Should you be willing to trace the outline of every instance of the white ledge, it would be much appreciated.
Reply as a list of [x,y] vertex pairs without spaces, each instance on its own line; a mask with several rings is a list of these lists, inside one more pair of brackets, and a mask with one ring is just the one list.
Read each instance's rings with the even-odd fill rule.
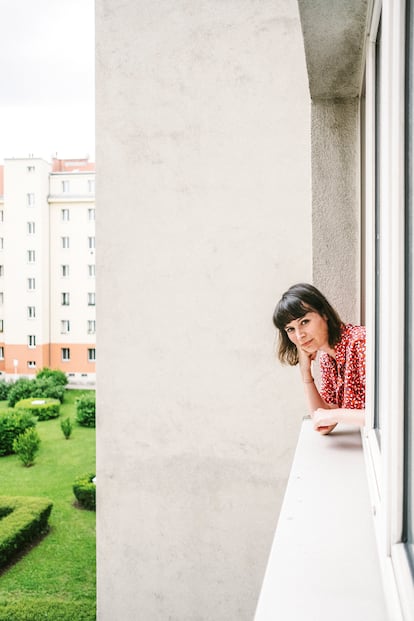
[[388,617],[377,550],[360,432],[357,428],[343,425],[328,436],[322,436],[314,431],[310,420],[306,419],[303,423],[255,616],[256,621],[388,621]]

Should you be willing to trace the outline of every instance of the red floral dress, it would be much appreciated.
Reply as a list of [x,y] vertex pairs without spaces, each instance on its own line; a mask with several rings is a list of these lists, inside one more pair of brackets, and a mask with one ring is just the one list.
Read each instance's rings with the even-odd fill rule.
[[365,398],[366,376],[365,370],[366,348],[366,328],[362,326],[355,326],[348,324],[342,327],[341,339],[335,347],[335,359],[325,352],[320,353],[321,384],[320,391],[321,396],[326,403],[334,405],[340,408],[359,409],[365,409]]

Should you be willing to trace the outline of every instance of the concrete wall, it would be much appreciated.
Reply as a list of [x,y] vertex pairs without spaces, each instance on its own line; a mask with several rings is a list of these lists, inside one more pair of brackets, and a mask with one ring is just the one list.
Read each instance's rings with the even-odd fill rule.
[[287,285],[311,278],[310,110],[300,26],[295,0],[157,1],[97,0],[97,178],[98,472],[98,620],[250,621],[253,617],[301,419],[306,412],[297,370],[281,368],[274,357],[275,336],[271,321],[274,304]]
[[360,212],[359,125],[359,99],[348,99],[312,100],[312,207],[313,247],[313,281],[327,296],[345,322],[351,321],[357,323],[360,319],[360,277],[361,235]]

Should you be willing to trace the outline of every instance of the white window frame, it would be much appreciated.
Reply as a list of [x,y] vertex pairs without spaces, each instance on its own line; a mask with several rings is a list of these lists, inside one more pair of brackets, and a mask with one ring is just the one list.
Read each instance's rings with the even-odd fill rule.
[[69,306],[70,304],[70,292],[61,292],[61,305],[64,306]]
[[88,267],[88,277],[93,278],[95,277],[96,273],[96,268],[95,264],[89,264]]
[[62,264],[61,267],[61,277],[64,278],[68,278],[70,273],[70,266],[67,264]]
[[87,354],[88,358],[88,362],[96,362],[96,348],[88,348]]
[[4,346],[0,346],[0,360],[4,360]]
[[[363,431],[363,440],[379,556],[387,598],[393,618],[404,621],[414,618],[414,595],[413,580],[402,539],[403,525],[404,480],[403,476],[404,406],[404,201],[404,120],[405,8],[402,3],[383,3],[376,1],[373,7],[370,31],[366,53],[366,168],[365,191],[366,219],[366,318],[368,338],[367,359],[367,381],[366,426]],[[380,300],[379,410],[381,425],[381,447],[374,426],[373,400],[374,380],[374,350],[372,337],[375,318],[375,302],[373,294],[374,269],[375,151],[375,40],[381,9],[382,13],[381,110],[381,160],[379,173],[381,203],[380,207],[381,229],[380,252],[381,277]]]
[[95,249],[95,237],[93,236],[89,236],[88,239],[88,248],[92,250]]
[[61,320],[61,328],[60,333],[62,334],[66,334],[70,332],[70,321],[66,319],[65,320]]
[[69,249],[70,245],[70,240],[69,236],[62,236],[61,239],[61,243],[62,249]]
[[35,290],[36,288],[36,281],[34,277],[29,277],[27,280],[28,290],[31,291]]
[[95,191],[95,179],[89,179],[88,182],[88,193],[94,193]]
[[87,333],[90,334],[95,334],[96,332],[96,320],[87,320]]
[[88,302],[88,306],[95,306],[96,304],[96,296],[95,292],[88,292],[87,296]]
[[28,306],[27,309],[27,318],[31,320],[36,318],[36,307],[34,306]]
[[62,193],[69,193],[70,191],[70,181],[68,180],[62,180]]
[[27,205],[29,207],[34,207],[35,205],[35,194],[32,192],[28,193],[27,193],[26,197]]
[[61,217],[62,221],[69,221],[70,219],[70,211],[68,208],[65,208],[61,209]]
[[88,220],[91,221],[95,221],[95,208],[88,208]]
[[70,357],[70,348],[66,347],[62,347],[61,350],[61,358],[62,362],[69,362],[71,358]]
[[35,263],[36,259],[35,250],[28,250],[27,253],[27,259],[28,263],[33,264]]
[[28,221],[27,224],[27,231],[28,235],[34,235],[35,233],[35,222],[33,221]]
[[32,349],[36,348],[36,336],[34,335],[28,335],[27,339],[28,345],[29,348]]

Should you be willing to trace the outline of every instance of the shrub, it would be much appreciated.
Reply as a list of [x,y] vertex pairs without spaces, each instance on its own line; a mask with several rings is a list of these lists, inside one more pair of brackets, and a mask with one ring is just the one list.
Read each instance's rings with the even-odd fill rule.
[[30,396],[38,398],[45,398],[58,399],[62,403],[64,398],[65,390],[66,390],[64,385],[55,382],[52,377],[43,377],[32,380],[32,390]]
[[38,452],[40,445],[40,438],[36,428],[28,428],[25,432],[13,440],[13,449],[25,467],[29,467],[33,465],[36,453]]
[[60,412],[60,401],[56,399],[51,399],[47,398],[43,399],[38,399],[31,397],[31,398],[18,401],[15,405],[15,410],[29,412],[32,416],[36,416],[41,421],[47,420],[58,417]]
[[9,392],[13,384],[10,382],[4,380],[0,380],[0,401],[7,400],[8,398]]
[[21,400],[29,397],[32,395],[33,385],[33,380],[25,378],[20,378],[14,383],[10,389],[8,397],[8,403],[9,407],[13,407],[17,402]]
[[62,420],[61,419],[60,425],[65,438],[69,439],[71,435],[73,427],[72,428],[72,423],[69,417],[66,418]]
[[29,412],[18,411],[10,409],[11,410],[4,410],[0,415],[0,456],[8,455],[13,453],[13,442],[20,434],[24,433],[26,429],[35,427],[36,419],[33,418]]
[[92,510],[96,510],[96,486],[94,481],[95,477],[95,473],[90,473],[81,476],[76,479],[73,486],[73,491],[76,498],[81,506],[86,509]]
[[86,427],[95,427],[95,419],[96,409],[95,394],[94,392],[91,394],[85,394],[80,396],[76,401],[76,419],[79,425]]
[[3,516],[0,522],[0,567],[2,567],[10,561],[15,554],[19,552],[41,535],[47,532],[48,524],[48,520],[53,506],[51,501],[45,498],[25,497],[18,497],[0,496],[0,502],[1,512]]
[[68,380],[66,374],[60,370],[53,370],[47,367],[42,368],[36,375],[36,380],[47,378],[45,379],[51,379],[55,384],[59,384],[63,386],[67,386]]

